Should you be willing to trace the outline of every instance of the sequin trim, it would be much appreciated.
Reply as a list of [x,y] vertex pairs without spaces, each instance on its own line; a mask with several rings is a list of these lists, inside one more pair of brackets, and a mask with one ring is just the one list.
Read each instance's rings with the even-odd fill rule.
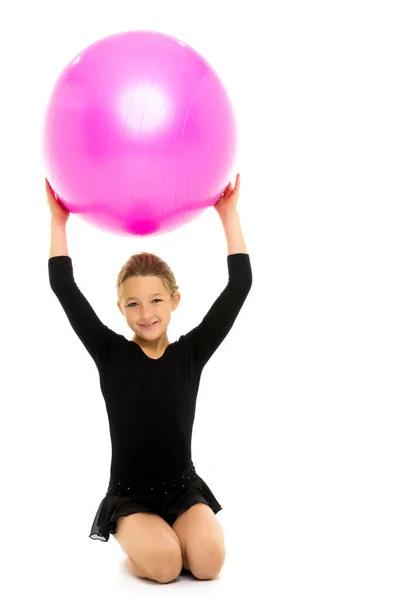
[[184,473],[185,474],[169,478],[166,477],[159,481],[150,480],[146,481],[135,480],[131,481],[110,478],[107,494],[112,495],[120,495],[124,496],[135,495],[143,496],[152,495],[161,495],[168,496],[168,494],[174,494],[180,490],[189,486],[192,482],[198,478],[194,465]]

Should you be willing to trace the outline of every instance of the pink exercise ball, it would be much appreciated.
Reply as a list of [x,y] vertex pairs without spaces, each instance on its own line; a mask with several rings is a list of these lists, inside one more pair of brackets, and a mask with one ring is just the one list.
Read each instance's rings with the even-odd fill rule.
[[147,31],[133,31],[112,35],[94,43],[79,53],[62,71],[51,93],[44,121],[43,148],[46,176],[60,200],[68,209],[96,227],[118,235],[148,235],[171,231],[195,219],[208,207],[213,206],[230,180],[237,147],[237,131],[233,107],[221,81],[208,62],[186,44],[163,33]]

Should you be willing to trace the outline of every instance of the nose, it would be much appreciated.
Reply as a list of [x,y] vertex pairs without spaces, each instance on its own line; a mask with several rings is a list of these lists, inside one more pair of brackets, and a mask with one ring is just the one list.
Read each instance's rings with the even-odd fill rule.
[[140,310],[140,317],[143,321],[147,321],[148,320],[153,316],[153,311],[149,308],[151,307],[143,306],[142,306]]

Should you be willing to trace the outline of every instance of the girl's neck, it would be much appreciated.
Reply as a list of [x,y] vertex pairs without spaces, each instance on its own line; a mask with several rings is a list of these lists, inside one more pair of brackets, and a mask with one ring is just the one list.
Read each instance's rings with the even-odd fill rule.
[[136,343],[144,350],[151,353],[156,355],[163,352],[169,344],[169,340],[165,331],[164,334],[155,340],[147,340],[135,334],[132,341]]

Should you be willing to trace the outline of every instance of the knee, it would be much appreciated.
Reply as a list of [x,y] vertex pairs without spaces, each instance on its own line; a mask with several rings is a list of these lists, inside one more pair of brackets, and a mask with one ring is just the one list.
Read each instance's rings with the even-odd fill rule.
[[201,556],[197,555],[196,560],[190,564],[190,569],[192,573],[197,579],[204,580],[209,580],[217,578],[225,562],[225,557],[226,555],[224,547],[215,547],[207,553],[205,553]]
[[176,579],[181,573],[183,564],[181,551],[179,545],[178,547],[162,551],[154,550],[146,565],[146,569],[152,579],[160,583],[169,583]]

